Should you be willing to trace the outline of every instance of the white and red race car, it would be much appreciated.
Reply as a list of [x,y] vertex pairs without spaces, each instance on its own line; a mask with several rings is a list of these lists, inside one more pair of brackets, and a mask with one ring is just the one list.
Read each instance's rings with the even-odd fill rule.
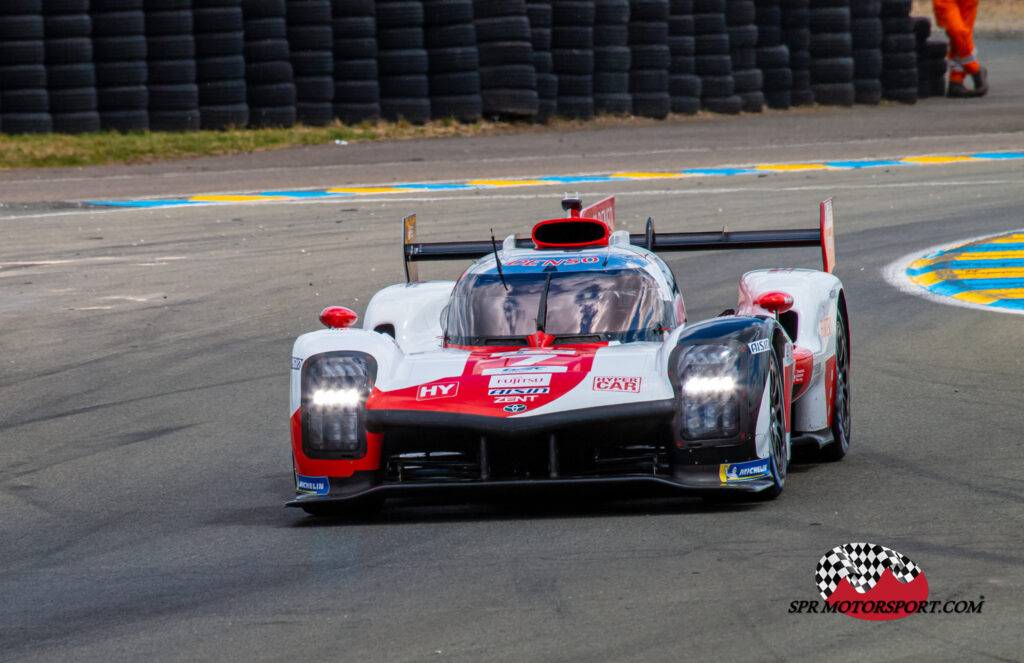
[[[615,230],[613,197],[585,209],[576,197],[562,201],[570,216],[537,222],[530,238],[419,244],[413,215],[404,219],[404,255],[408,282],[384,288],[368,304],[363,329],[355,328],[356,313],[344,307],[329,307],[320,314],[327,329],[300,335],[293,346],[290,390],[291,436],[296,495],[288,504],[315,514],[431,491],[487,492],[589,485],[626,484],[717,495],[738,491],[774,498],[783,488],[794,444],[807,444],[832,461],[846,455],[851,433],[849,328],[843,284],[831,273],[835,259],[831,198],[821,204],[820,227],[807,230],[677,233],[656,233],[651,219],[642,235]],[[786,268],[750,271],[740,278],[738,307],[710,320],[690,323],[675,277],[657,252],[820,245],[825,271]],[[418,260],[475,259],[458,281],[418,281]]]

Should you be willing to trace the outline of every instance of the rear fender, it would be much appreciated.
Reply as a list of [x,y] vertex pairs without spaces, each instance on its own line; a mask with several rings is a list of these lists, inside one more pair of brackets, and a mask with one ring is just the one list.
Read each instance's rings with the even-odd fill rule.
[[393,333],[398,345],[406,352],[421,352],[441,348],[443,334],[441,316],[449,301],[455,281],[431,281],[400,284],[387,287],[376,293],[367,306],[364,324],[364,329],[386,333]]
[[810,382],[793,404],[793,429],[800,432],[819,431],[829,426],[829,401],[832,391],[829,381],[833,379],[835,350],[835,323],[842,291],[842,282],[834,275],[815,270],[801,269],[770,269],[747,272],[741,279],[739,293],[739,312],[747,314],[771,314],[754,303],[759,295],[774,291],[786,292],[794,298],[793,308],[779,316],[779,321],[794,345],[811,353],[812,357]]

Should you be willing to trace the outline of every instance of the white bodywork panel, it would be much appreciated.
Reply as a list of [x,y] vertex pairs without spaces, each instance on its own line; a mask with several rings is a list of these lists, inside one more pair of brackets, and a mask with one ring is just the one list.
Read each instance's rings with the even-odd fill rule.
[[750,315],[772,315],[753,302],[761,294],[773,291],[781,291],[793,296],[794,304],[790,310],[798,315],[797,335],[793,345],[809,350],[813,356],[813,371],[810,385],[793,404],[792,430],[797,431],[818,431],[829,426],[826,397],[825,368],[827,361],[835,355],[835,326],[837,322],[838,300],[842,285],[837,277],[821,271],[806,269],[768,269],[748,272],[740,280],[738,313]]

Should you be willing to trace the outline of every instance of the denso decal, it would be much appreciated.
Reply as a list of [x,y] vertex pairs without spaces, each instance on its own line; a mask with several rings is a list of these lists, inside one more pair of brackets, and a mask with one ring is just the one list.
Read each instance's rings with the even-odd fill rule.
[[771,476],[770,463],[770,459],[764,459],[738,463],[729,463],[721,464],[719,473],[720,479],[723,483],[746,481],[762,478],[768,478]]
[[766,339],[760,339],[752,342],[748,344],[748,348],[752,354],[756,354],[768,351],[770,347],[770,342]]
[[504,264],[507,266],[523,266],[532,267],[565,266],[581,264],[590,264],[599,262],[599,257],[595,256],[586,256],[582,257],[562,258],[522,258],[516,259]]
[[318,495],[326,495],[329,493],[330,485],[327,477],[311,477],[300,475],[296,475],[296,491],[300,493]]
[[549,393],[549,387],[518,387],[516,388],[510,388],[488,389],[488,395],[491,396],[532,395]]
[[543,374],[517,375],[496,375],[491,377],[488,385],[489,389],[509,388],[518,387],[544,387],[550,384],[551,380],[551,373],[545,373]]
[[564,373],[568,370],[566,366],[542,366],[531,365],[527,366],[510,366],[498,368],[486,369],[482,371],[482,375],[499,375],[522,374]]
[[459,382],[447,382],[428,385],[421,385],[417,392],[417,400],[426,400],[452,397],[458,394]]
[[610,391],[640,393],[642,377],[601,376],[595,376],[593,383],[593,390],[598,391]]

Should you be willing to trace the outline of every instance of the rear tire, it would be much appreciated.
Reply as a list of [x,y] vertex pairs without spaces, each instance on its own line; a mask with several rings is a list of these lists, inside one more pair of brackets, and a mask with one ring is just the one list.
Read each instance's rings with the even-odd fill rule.
[[836,383],[833,404],[833,420],[831,425],[834,441],[823,448],[820,453],[822,460],[832,462],[840,460],[846,455],[849,449],[852,421],[849,375],[850,371],[850,359],[849,342],[844,313],[840,311],[836,318]]

